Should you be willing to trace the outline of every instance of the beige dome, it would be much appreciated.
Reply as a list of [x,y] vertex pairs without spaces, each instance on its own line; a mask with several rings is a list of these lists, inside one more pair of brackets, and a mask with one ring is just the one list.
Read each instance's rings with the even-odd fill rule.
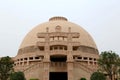
[[[60,78],[61,76],[58,77],[58,75],[64,75],[62,79],[65,78],[67,78],[64,80],[77,80],[81,78],[81,77],[85,77],[88,80],[90,80],[90,77],[93,72],[97,71],[98,66],[97,65],[97,59],[99,58],[99,54],[96,46],[95,43],[89,33],[84,30],[83,28],[78,25],[68,21],[66,18],[57,16],[59,17],[54,17],[50,18],[48,22],[43,23],[37,26],[28,33],[24,39],[21,45],[20,46],[20,50],[19,48],[18,53],[14,59],[14,70],[17,71],[23,71],[25,75],[26,79],[27,80],[31,80],[29,79],[33,78],[41,80],[52,80]],[[56,78],[53,76],[57,75],[57,77]]]
[[49,19],[49,22],[46,22],[39,25],[34,28],[27,34],[22,43],[20,46],[20,48],[29,47],[27,46],[32,46],[36,45],[36,42],[39,41],[39,38],[37,38],[37,34],[42,32],[46,32],[46,28],[48,27],[49,28],[49,32],[55,32],[56,25],[57,27],[58,25],[61,26],[61,31],[64,32],[68,32],[68,28],[71,27],[71,32],[79,32],[80,34],[79,40],[78,41],[82,44],[80,45],[91,47],[97,49],[96,45],[94,41],[87,31],[86,31],[80,26],[71,22],[67,21],[67,19],[63,17],[53,17]]

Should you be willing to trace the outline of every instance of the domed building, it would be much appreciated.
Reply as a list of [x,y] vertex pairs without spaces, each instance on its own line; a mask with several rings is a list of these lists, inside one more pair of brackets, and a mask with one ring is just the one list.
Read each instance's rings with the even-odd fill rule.
[[90,79],[91,74],[97,70],[97,60],[99,57],[99,55],[98,50],[94,41],[88,32],[87,32],[80,26],[71,22],[70,22],[64,17],[56,16],[58,17],[53,17],[48,20],[50,21],[41,24],[37,26],[28,33],[24,39],[21,44],[17,55],[15,56],[14,61],[15,65],[14,67],[15,71],[23,71],[27,80],[33,79],[44,80],[80,80],[80,78],[86,78],[87,80],[91,80]]

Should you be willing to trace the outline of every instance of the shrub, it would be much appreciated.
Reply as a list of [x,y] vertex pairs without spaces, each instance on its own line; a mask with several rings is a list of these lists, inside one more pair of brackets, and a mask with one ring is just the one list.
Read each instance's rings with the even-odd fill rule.
[[40,79],[34,78],[29,79],[32,80],[38,80]]
[[82,78],[79,80],[86,80],[86,78]]
[[24,74],[25,73],[18,71],[20,72],[15,72],[10,75],[10,80],[26,80]]
[[99,72],[95,72],[91,75],[90,80],[106,80],[106,78],[104,74]]

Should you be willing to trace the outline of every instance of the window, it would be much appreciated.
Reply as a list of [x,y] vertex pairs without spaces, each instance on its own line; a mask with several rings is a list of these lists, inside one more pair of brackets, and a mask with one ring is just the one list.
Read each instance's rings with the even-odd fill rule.
[[24,58],[24,60],[27,60],[27,58]]
[[79,46],[73,46],[72,49],[73,47],[73,51],[74,51],[78,50]]
[[84,57],[84,60],[87,60],[87,57]]
[[55,51],[57,49],[59,48],[56,46],[54,46]]
[[65,45],[64,50],[67,50],[67,46],[66,47]]
[[30,60],[33,60],[33,57],[29,57]]
[[92,58],[89,58],[89,60],[92,60]]
[[44,46],[39,46],[40,51],[44,51]]
[[95,61],[96,61],[95,57],[94,60]]
[[23,61],[22,57],[21,60],[22,61]]
[[82,59],[82,57],[78,57],[78,59]]
[[35,57],[35,59],[39,59],[39,57]]
[[60,50],[63,50],[63,46],[60,46]]
[[50,46],[50,50],[53,50],[53,46]]

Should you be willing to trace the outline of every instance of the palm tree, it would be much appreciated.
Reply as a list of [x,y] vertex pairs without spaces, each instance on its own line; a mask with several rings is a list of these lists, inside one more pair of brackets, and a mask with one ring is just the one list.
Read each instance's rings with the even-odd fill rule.
[[98,64],[101,70],[108,74],[108,75],[110,79],[111,80],[115,80],[115,74],[116,76],[120,65],[120,59],[119,55],[118,55],[115,53],[111,51],[105,51],[100,54],[100,58],[98,60]]

